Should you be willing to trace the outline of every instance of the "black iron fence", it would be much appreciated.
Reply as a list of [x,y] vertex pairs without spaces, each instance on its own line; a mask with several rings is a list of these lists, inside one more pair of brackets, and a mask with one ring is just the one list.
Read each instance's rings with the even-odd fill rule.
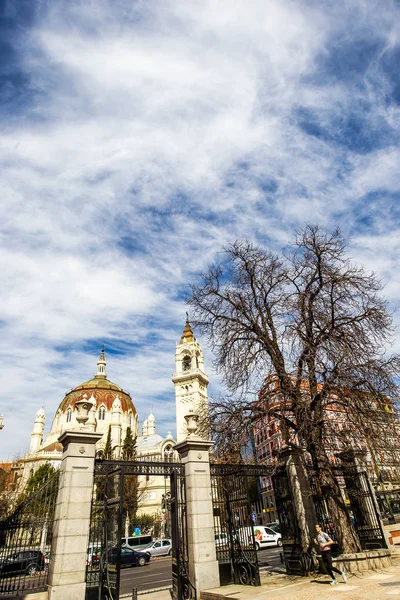
[[271,475],[271,469],[264,465],[222,464],[211,464],[211,476],[216,554],[219,565],[220,580],[222,585],[233,583],[260,586],[259,567],[257,557],[257,550],[261,545],[257,538],[258,526],[263,505],[260,496],[259,477]]
[[[350,523],[354,528],[358,536],[361,548],[366,550],[386,548],[387,546],[380,517],[380,512],[372,486],[367,473],[356,467],[343,466],[337,467],[332,465],[331,470],[338,483],[344,504],[348,513]],[[322,491],[317,478],[312,469],[308,469],[308,477],[312,494],[317,520],[336,543],[337,537],[334,524],[330,514],[326,495]],[[337,543],[333,548],[333,554],[340,554],[340,548]]]
[[50,552],[53,533],[54,516],[59,482],[59,472],[56,472],[41,488],[22,500],[8,517],[0,523],[0,596],[13,594],[17,596],[26,593],[46,590],[50,560]]
[[387,546],[380,517],[378,506],[367,472],[360,472],[353,469],[342,469],[342,475],[344,480],[347,497],[349,501],[352,521],[357,533],[363,550],[386,548]]

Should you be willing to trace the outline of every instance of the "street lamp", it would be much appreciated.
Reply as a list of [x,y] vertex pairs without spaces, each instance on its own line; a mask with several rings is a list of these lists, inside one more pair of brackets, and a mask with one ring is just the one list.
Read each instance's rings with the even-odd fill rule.
[[3,415],[0,415],[0,429],[1,431],[4,427],[3,420]]

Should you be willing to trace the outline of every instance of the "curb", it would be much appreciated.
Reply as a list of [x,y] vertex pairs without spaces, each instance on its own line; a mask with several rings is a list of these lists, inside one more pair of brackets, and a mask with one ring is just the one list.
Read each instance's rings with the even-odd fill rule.
[[[147,595],[163,591],[167,591],[173,588],[170,586],[167,587],[155,588],[154,589],[138,592],[137,596]],[[127,600],[127,599],[131,600],[132,598],[132,593],[127,593],[129,594],[124,594],[119,596],[120,600]]]

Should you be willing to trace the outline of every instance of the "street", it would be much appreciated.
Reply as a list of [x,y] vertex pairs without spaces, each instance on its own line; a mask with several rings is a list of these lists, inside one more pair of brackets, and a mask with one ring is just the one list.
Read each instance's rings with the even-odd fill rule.
[[171,566],[171,557],[160,557],[151,559],[149,564],[143,567],[134,567],[122,569],[120,579],[120,595],[132,592],[132,588],[137,588],[138,592],[142,592],[158,588],[169,587],[172,585]]
[[[149,564],[144,567],[138,567],[126,568],[121,570],[120,590],[120,595],[131,593],[133,588],[137,588],[138,593],[164,587],[169,587],[172,585],[171,574],[171,557],[160,557],[158,558],[152,558]],[[269,570],[282,569],[282,564],[280,558],[281,548],[275,547],[261,550],[257,554],[259,565],[261,570],[265,569]]]

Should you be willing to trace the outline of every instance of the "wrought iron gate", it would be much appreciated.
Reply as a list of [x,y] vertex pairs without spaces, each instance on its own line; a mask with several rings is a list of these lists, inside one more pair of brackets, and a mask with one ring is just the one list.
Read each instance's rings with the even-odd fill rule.
[[48,572],[50,559],[50,551],[53,533],[54,516],[59,482],[59,472],[56,472],[44,485],[22,501],[6,519],[0,522],[0,597],[4,595],[22,595],[26,593],[43,591],[47,589]]
[[86,600],[119,600],[121,542],[123,525],[123,512],[124,482],[128,476],[143,476],[158,475],[169,476],[171,480],[171,502],[172,564],[172,600],[196,600],[196,591],[189,578],[188,567],[187,532],[185,486],[184,467],[181,463],[145,461],[96,460],[89,544],[89,548],[95,548],[97,552],[94,559],[88,561],[86,581],[87,583]]
[[251,500],[249,494],[251,483],[257,485],[256,477],[270,475],[271,470],[267,467],[259,465],[221,464],[211,464],[211,475],[216,552],[219,568],[221,585],[232,583],[260,586],[259,567],[257,557],[257,544],[254,534]]
[[352,513],[352,520],[360,541],[361,547],[364,550],[386,548],[387,546],[379,513],[377,503],[374,497],[374,493],[367,473],[354,469],[342,468],[341,473],[344,480],[346,492],[349,500]]
[[101,473],[96,472],[92,503],[92,509],[89,539],[87,573],[87,589],[86,596],[87,600],[118,600],[119,596],[120,555],[122,531],[122,499],[124,480],[124,473],[118,465],[109,465],[108,468],[103,469]]
[[171,499],[170,504],[171,510],[172,542],[172,596],[174,600],[196,600],[196,590],[190,580],[188,569],[189,556],[188,558],[187,535],[186,500],[185,496],[184,477],[174,471],[171,474]]

